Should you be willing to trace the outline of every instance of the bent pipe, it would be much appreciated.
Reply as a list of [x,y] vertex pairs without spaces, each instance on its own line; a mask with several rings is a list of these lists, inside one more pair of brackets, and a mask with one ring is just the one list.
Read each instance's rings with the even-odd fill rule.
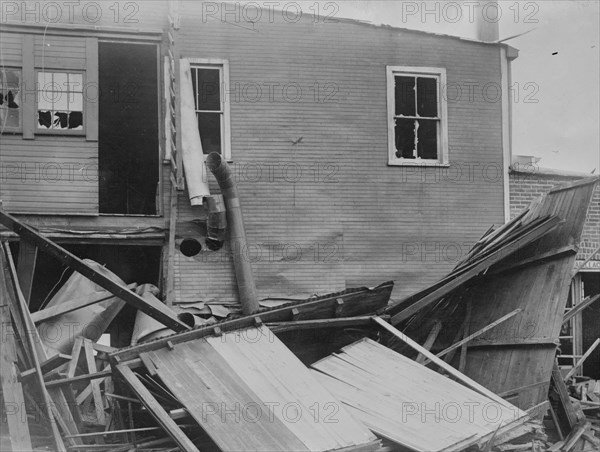
[[225,201],[227,222],[235,272],[242,310],[245,315],[249,315],[258,312],[259,308],[258,298],[251,265],[247,257],[247,240],[237,187],[232,173],[227,163],[220,154],[213,152],[206,157],[206,165],[216,178]]

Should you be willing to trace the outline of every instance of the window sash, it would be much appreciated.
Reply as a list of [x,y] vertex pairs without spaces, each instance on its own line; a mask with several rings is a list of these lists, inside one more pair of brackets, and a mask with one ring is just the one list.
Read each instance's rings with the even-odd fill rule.
[[[86,131],[86,100],[84,94],[84,88],[86,81],[86,76],[85,71],[71,70],[59,70],[37,69],[36,75],[35,122],[35,134],[42,134],[71,135],[85,135]],[[68,122],[73,112],[81,114],[81,123],[80,128],[68,128]],[[55,127],[57,113],[67,113],[67,128]],[[50,111],[50,127],[45,127],[40,125],[40,111]],[[40,108],[40,102],[41,98],[48,95],[48,92],[52,97],[51,108]],[[81,105],[81,109],[74,109],[70,108],[71,102],[71,95],[80,95]],[[56,108],[54,96],[58,94],[61,97],[66,96],[66,108]],[[56,74],[66,74],[67,78],[67,87],[61,86],[58,82],[54,82]],[[71,89],[70,76],[77,75],[81,76],[81,83],[79,83]],[[46,74],[45,79],[49,74],[51,82],[51,87],[48,87],[46,82],[42,87],[40,82],[42,74]],[[54,89],[55,86],[61,89]]]
[[[0,111],[4,112],[0,115],[0,133],[9,132],[22,132],[23,116],[23,98],[22,87],[23,83],[22,74],[22,69],[17,67],[2,67],[0,69],[3,73],[2,82],[0,86],[0,93],[4,96],[3,103],[0,107]],[[18,83],[16,86],[6,80],[6,73],[10,71],[15,72],[18,78]],[[18,100],[18,108],[9,108],[8,92],[12,90],[17,92],[17,95],[13,94],[13,101]],[[18,115],[18,125],[8,125],[8,117],[10,113],[16,111]]]
[[[388,165],[448,165],[447,128],[447,107],[446,102],[442,95],[442,88],[446,82],[445,68],[406,67],[394,66],[387,66],[388,93]],[[402,157],[396,155],[402,151],[396,148],[396,129],[398,120],[414,120],[436,121],[437,158],[427,158],[419,157],[417,145],[413,150],[414,158]],[[414,115],[408,115],[396,114],[396,77],[407,77],[414,78],[415,83],[414,110]],[[417,85],[419,78],[436,79],[436,95],[437,116],[419,116]]]

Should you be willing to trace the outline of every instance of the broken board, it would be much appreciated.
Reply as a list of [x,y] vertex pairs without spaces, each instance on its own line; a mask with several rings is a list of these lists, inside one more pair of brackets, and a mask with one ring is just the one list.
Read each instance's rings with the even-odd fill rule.
[[379,436],[415,451],[458,451],[474,444],[480,444],[492,437],[497,430],[501,432],[528,418],[527,414],[507,402],[501,403],[456,382],[388,348],[369,339],[364,339],[342,349],[341,353],[332,355],[311,365],[315,378],[345,405],[353,415]]
[[366,427],[352,417],[339,401],[321,385],[311,373],[265,325],[214,336],[199,338],[143,353],[142,362],[150,360],[152,369],[221,450],[226,451],[283,451],[374,450],[379,447],[377,439]]

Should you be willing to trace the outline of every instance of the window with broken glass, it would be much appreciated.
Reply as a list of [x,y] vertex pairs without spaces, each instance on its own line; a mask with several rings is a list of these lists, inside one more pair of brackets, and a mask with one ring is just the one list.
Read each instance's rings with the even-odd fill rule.
[[195,99],[195,110],[198,123],[198,127],[204,155],[212,152],[216,152],[223,155],[224,131],[224,104],[221,98],[221,89],[223,78],[222,67],[214,66],[192,66],[191,71],[192,81]]
[[390,96],[390,164],[438,164],[447,162],[445,144],[445,110],[440,88],[444,74],[442,70],[429,70],[423,73],[402,71],[391,68],[388,74],[388,85],[391,91]]
[[21,131],[21,69],[2,68],[0,71],[0,132],[16,132]]
[[63,133],[69,131],[83,131],[84,127],[83,108],[83,74],[71,72],[46,72],[39,71],[37,75],[37,131],[54,131]]

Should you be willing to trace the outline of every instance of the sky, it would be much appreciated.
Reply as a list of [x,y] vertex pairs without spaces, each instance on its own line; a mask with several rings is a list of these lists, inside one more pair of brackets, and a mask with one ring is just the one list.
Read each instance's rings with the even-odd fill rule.
[[[600,1],[558,0],[528,1],[502,0],[498,2],[500,15],[499,24],[500,40],[523,34],[506,42],[520,51],[519,57],[512,63],[513,96],[513,154],[541,157],[538,165],[546,168],[589,173],[594,170],[600,174],[600,66],[599,62]],[[314,12],[317,3],[322,15],[358,19],[374,23],[472,38],[476,38],[476,27],[474,16],[481,13],[480,9],[475,10],[475,4],[485,5],[487,1],[429,1],[383,0],[360,1],[356,0],[318,1],[297,1],[305,12]],[[495,20],[497,10],[487,9],[487,16]]]

